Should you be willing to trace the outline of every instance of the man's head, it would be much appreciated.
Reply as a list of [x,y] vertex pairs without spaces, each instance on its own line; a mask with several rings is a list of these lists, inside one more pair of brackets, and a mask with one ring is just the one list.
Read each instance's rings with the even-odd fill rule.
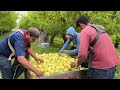
[[28,42],[33,42],[39,39],[40,35],[40,32],[37,28],[31,27],[26,31],[27,35],[27,38]]
[[64,37],[69,38],[71,39],[75,37],[69,34],[65,34],[67,35]]
[[80,16],[76,21],[76,27],[79,27],[81,29],[85,28],[86,25],[88,25],[89,20],[87,16]]
[[74,28],[75,27],[70,27],[67,29],[66,36],[64,37],[68,38],[73,39],[76,34],[76,32]]

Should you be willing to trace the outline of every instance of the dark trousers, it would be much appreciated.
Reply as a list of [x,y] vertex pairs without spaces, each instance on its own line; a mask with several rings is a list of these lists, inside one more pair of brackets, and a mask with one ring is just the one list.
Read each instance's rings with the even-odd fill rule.
[[112,67],[112,68],[105,69],[101,69],[89,68],[87,74],[88,79],[114,79],[115,74],[116,70],[116,67]]
[[[16,58],[15,59],[12,65],[11,66],[11,61],[8,60],[8,58],[2,55],[0,55],[0,69],[2,77],[0,78],[5,79],[17,79],[24,71],[25,75],[25,79],[26,77],[26,72],[27,70],[21,65],[20,64]],[[25,57],[27,58],[30,56],[28,55]]]
[[[24,74],[24,78],[27,79],[27,69],[25,69],[18,61],[16,57],[12,65],[13,79],[17,79],[23,72]],[[29,60],[29,54],[27,53],[25,58],[28,60]]]
[[5,79],[12,79],[13,73],[12,72],[11,61],[8,60],[8,58],[2,55],[0,55],[0,67],[1,75],[2,77],[0,78]]

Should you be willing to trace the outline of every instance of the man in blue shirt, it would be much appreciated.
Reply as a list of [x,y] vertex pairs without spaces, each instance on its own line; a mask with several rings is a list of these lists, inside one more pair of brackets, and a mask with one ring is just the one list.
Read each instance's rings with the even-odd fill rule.
[[[64,36],[68,39],[67,40],[63,46],[59,53],[60,56],[62,54],[60,53],[65,53],[71,55],[77,55],[79,49],[80,43],[80,33],[77,33],[73,27],[69,27],[66,33],[66,36]],[[72,41],[74,42],[72,43],[76,46],[74,46],[75,48],[71,50],[66,50],[66,49],[71,42]]]
[[12,67],[11,62],[9,59],[9,58],[11,54],[12,53],[13,53],[8,43],[8,39],[10,39],[11,46],[13,47],[15,54],[14,56],[15,56],[20,64],[25,68],[32,71],[38,76],[39,76],[39,77],[44,75],[44,73],[40,71],[31,65],[26,58],[27,52],[30,55],[37,61],[43,62],[43,60],[37,57],[33,51],[30,45],[31,42],[33,42],[38,39],[40,35],[40,31],[36,28],[31,27],[30,29],[29,27],[29,29],[25,31],[26,30],[17,31],[13,32],[8,35],[2,40],[0,42],[0,68],[2,76],[2,79],[12,79],[13,77]]

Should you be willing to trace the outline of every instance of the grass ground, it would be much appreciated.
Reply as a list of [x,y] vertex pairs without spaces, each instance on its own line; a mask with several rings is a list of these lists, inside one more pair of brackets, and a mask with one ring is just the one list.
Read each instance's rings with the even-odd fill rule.
[[[63,44],[63,40],[60,38],[56,37],[53,44],[51,44],[49,48],[43,48],[45,49],[41,48],[40,47],[38,44],[34,43],[32,45],[33,50],[37,53],[39,54],[46,53],[54,53],[59,52],[59,51]],[[117,70],[116,74],[115,79],[120,79],[120,65],[117,66]],[[120,57],[120,45],[118,49],[117,50],[117,51]],[[0,40],[6,36],[6,34],[1,36],[0,35]],[[24,79],[23,75],[22,75],[18,78],[20,79]]]

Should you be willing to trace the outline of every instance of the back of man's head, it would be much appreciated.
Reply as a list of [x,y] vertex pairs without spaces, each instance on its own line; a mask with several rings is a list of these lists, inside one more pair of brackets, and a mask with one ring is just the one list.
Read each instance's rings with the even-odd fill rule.
[[80,26],[79,23],[87,25],[89,21],[88,17],[84,15],[81,15],[76,21],[76,27],[79,27]]

